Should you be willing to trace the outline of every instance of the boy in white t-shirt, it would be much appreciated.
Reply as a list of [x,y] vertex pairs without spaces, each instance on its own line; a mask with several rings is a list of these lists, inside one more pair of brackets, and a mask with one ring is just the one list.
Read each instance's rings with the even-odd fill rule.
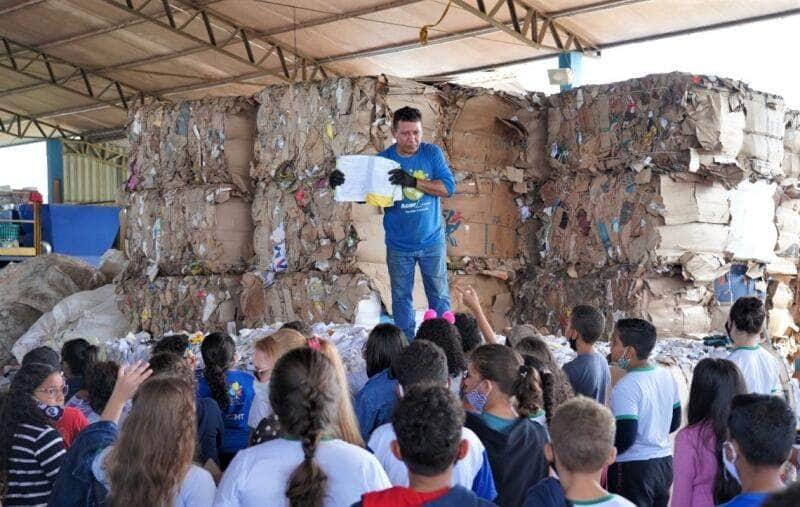
[[626,372],[613,388],[610,398],[610,406],[616,421],[615,445],[618,455],[614,464],[610,466],[608,473],[608,491],[619,494],[638,505],[664,507],[668,505],[673,474],[671,433],[677,430],[681,421],[681,409],[678,385],[669,371],[651,364],[648,359],[656,343],[656,328],[644,319],[620,319],[616,322],[611,351],[611,357],[616,366]]
[[[426,385],[435,385],[447,387],[449,382],[447,360],[441,348],[428,340],[415,340],[398,355],[392,366],[392,374],[398,381],[398,396],[401,400],[403,395],[415,386]],[[468,444],[466,453],[455,464],[452,471],[452,485],[460,485],[473,492],[480,498],[491,501],[496,497],[497,493],[485,447],[475,433],[466,428],[462,428],[462,438]],[[387,423],[375,429],[368,442],[368,449],[372,451],[383,467],[393,485],[405,487],[409,485],[409,471],[407,465],[393,453],[391,446],[397,437],[392,423]]]
[[554,463],[559,478],[552,477],[545,479],[529,490],[524,507],[560,507],[564,505],[587,505],[607,507],[634,507],[634,504],[619,495],[611,494],[600,485],[603,469],[615,461],[617,453],[614,447],[616,426],[614,418],[608,408],[587,397],[580,395],[560,405],[551,419],[551,442],[545,445],[545,454],[549,462]]
[[781,394],[780,383],[779,364],[774,356],[760,345],[761,339],[761,332],[766,316],[765,308],[761,300],[755,297],[741,297],[731,307],[726,329],[734,342],[735,348],[727,358],[738,366],[742,373],[749,393],[757,394],[776,395]]

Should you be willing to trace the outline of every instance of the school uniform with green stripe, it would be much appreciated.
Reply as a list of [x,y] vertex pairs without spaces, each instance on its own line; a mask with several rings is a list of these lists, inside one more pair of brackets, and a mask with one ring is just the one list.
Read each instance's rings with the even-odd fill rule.
[[742,373],[749,393],[769,395],[776,395],[781,393],[780,376],[779,370],[780,366],[776,358],[769,352],[758,344],[754,346],[744,346],[736,347],[727,358],[736,364]]
[[612,412],[618,422],[636,420],[636,435],[632,445],[617,457],[617,463],[647,460],[672,456],[672,447],[670,436],[674,412],[680,413],[680,401],[678,385],[669,370],[651,365],[632,369],[617,383],[612,392],[610,402]]
[[594,500],[578,500],[566,499],[570,504],[576,506],[609,507],[635,507],[635,504],[620,496],[615,494],[610,494]]

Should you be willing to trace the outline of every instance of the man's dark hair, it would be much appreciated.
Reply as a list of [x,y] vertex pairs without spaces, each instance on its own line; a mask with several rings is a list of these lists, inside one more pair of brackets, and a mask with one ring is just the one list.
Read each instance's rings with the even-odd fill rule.
[[422,115],[419,109],[414,108],[406,106],[396,110],[393,114],[392,127],[393,130],[396,130],[398,126],[400,121],[413,122],[422,122]]
[[655,346],[657,335],[655,327],[649,322],[645,320],[637,318],[619,319],[616,324],[616,330],[622,342],[625,346],[632,346],[636,352],[637,358],[641,360],[647,359]]
[[453,377],[459,375],[467,369],[466,360],[458,331],[456,327],[443,318],[435,318],[424,321],[420,326],[416,333],[415,340],[428,340],[439,346],[444,352],[447,359],[449,376]]
[[367,376],[371,378],[375,375],[391,367],[395,358],[408,344],[403,332],[397,326],[387,323],[376,325],[371,332],[367,340],[364,352],[364,357],[366,364]]
[[749,296],[737,299],[731,308],[730,313],[730,317],[737,329],[745,333],[752,334],[760,333],[765,320],[766,314],[764,306],[761,300],[756,297]]
[[403,460],[410,472],[427,477],[435,476],[444,472],[456,462],[462,435],[462,428],[465,416],[462,406],[446,387],[434,386],[419,386],[410,390],[397,404],[393,416],[392,423]]
[[47,346],[41,346],[30,350],[22,358],[21,366],[31,363],[40,363],[50,365],[57,370],[61,370],[61,361],[59,353]]
[[464,313],[455,313],[455,325],[458,330],[461,339],[463,352],[467,354],[482,344],[482,337],[476,319],[471,315]]
[[780,467],[788,458],[794,442],[796,426],[796,419],[789,406],[781,397],[755,394],[736,395],[731,401],[731,410],[728,420],[729,438],[737,443],[748,463],[753,466]]
[[304,336],[308,338],[312,332],[305,323],[296,319],[295,321],[291,321],[286,323],[282,325],[280,329],[290,329],[298,332]]
[[405,389],[421,384],[445,385],[448,380],[447,360],[445,354],[440,347],[427,340],[416,340],[402,350],[395,360],[392,367],[392,376],[396,378],[400,384]]
[[112,361],[93,363],[87,371],[85,388],[87,389],[89,397],[89,403],[93,411],[99,415],[103,412],[112,393],[115,385],[119,369],[119,365]]
[[153,355],[164,352],[170,352],[182,357],[186,354],[186,352],[190,347],[189,337],[185,334],[175,334],[162,337],[152,348],[152,353]]
[[593,306],[585,305],[578,305],[572,309],[570,317],[571,327],[580,334],[581,339],[585,342],[591,344],[597,341],[603,333],[605,326],[605,318],[601,312]]

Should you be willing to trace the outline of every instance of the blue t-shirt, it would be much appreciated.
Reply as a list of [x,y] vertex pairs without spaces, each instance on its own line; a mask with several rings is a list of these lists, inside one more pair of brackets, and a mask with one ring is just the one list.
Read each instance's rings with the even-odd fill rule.
[[[253,376],[247,372],[235,370],[229,370],[226,374],[230,403],[228,409],[223,413],[225,430],[223,437],[223,442],[220,453],[234,453],[247,447],[249,435],[249,429],[247,423],[250,408],[254,397]],[[211,392],[207,382],[200,371],[199,374],[197,394],[198,398],[212,398]]]
[[355,397],[354,407],[364,441],[368,442],[373,431],[380,426],[390,422],[397,398],[395,388],[397,380],[390,378],[388,368],[377,374],[373,375]]
[[767,493],[742,493],[726,503],[721,505],[720,507],[760,507],[770,495]]
[[[386,247],[406,253],[430,248],[444,242],[444,229],[440,201],[439,197],[426,194],[414,188],[403,188],[403,201],[396,201],[394,206],[385,209],[384,223]],[[398,162],[403,170],[419,179],[442,181],[450,197],[455,191],[455,182],[442,151],[438,146],[421,142],[417,153],[409,157],[400,156],[396,150],[396,143],[378,155]]]
[[607,360],[599,353],[596,352],[591,354],[580,354],[574,359],[563,366],[563,369],[576,393],[592,398],[602,404],[606,404],[607,398],[607,390],[610,383],[610,369]]

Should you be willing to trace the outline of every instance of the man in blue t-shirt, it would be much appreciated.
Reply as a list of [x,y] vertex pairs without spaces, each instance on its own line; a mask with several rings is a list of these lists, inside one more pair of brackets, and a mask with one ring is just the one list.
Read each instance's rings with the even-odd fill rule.
[[[402,168],[390,171],[390,181],[403,187],[403,200],[395,202],[393,206],[385,209],[384,222],[387,261],[392,293],[392,311],[395,324],[402,329],[410,341],[414,337],[415,321],[412,300],[415,265],[419,263],[429,307],[440,315],[451,309],[447,277],[445,236],[440,201],[440,197],[449,197],[455,192],[455,182],[441,149],[435,145],[422,142],[422,117],[419,109],[404,107],[394,112],[392,130],[396,142],[378,155],[398,162]],[[334,169],[329,178],[330,186],[334,188],[344,182],[344,173]]]

